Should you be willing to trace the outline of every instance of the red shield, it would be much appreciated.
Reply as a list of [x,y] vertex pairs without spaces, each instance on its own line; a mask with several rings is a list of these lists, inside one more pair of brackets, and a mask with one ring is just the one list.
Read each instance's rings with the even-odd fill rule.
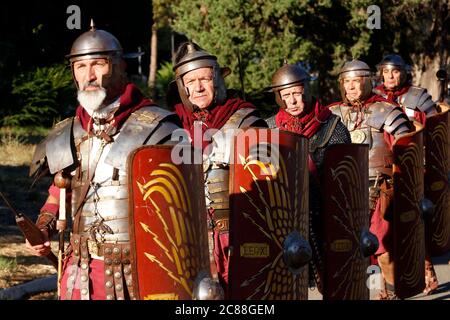
[[180,299],[191,299],[196,278],[200,271],[209,270],[208,246],[206,232],[205,207],[203,187],[202,169],[201,165],[185,164],[174,165],[171,159],[172,146],[146,146],[138,149],[131,154],[128,160],[130,200],[130,235],[133,257],[133,281],[139,299],[151,300]]
[[[284,131],[252,128],[240,133],[235,139],[234,152],[234,162],[230,167],[230,245],[232,249],[229,268],[229,290],[231,299],[281,299],[286,300],[307,299],[307,265],[293,273],[283,258],[285,240],[294,234],[300,234],[302,239],[308,239],[308,169],[307,165],[308,143],[307,139],[296,134]],[[254,150],[265,151],[264,147],[269,149],[267,154],[274,157],[256,156]]]
[[448,108],[441,106],[444,111],[431,117],[427,118],[425,130],[425,154],[426,158],[425,187],[425,197],[430,200],[435,206],[433,214],[425,219],[425,228],[428,252],[433,256],[441,255],[450,250],[450,194],[448,176],[449,169],[448,150],[449,143],[448,136],[449,129],[448,116]]
[[362,144],[342,144],[330,146],[326,151],[323,168],[323,194],[325,195],[323,213],[323,232],[325,242],[323,284],[323,298],[327,300],[369,299],[369,290],[366,283],[369,258],[364,256],[361,246],[361,238],[369,229],[368,170],[368,145]]
[[416,123],[416,131],[402,136],[395,141],[393,146],[394,160],[393,172],[394,194],[394,215],[393,236],[394,248],[393,246],[395,290],[397,295],[401,298],[405,298],[421,293],[425,286],[425,261],[425,252],[424,223],[421,210],[421,201],[424,197],[423,162],[424,157],[423,150],[423,134],[422,127]]

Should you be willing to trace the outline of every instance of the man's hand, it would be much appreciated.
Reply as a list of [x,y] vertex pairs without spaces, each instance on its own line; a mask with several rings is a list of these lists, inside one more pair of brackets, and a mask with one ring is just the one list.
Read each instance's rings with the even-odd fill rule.
[[29,252],[30,252],[34,255],[39,256],[47,256],[51,251],[50,242],[48,238],[48,233],[45,231],[41,231],[43,235],[44,243],[42,244],[37,245],[33,246],[30,244],[28,240],[26,240],[26,246]]

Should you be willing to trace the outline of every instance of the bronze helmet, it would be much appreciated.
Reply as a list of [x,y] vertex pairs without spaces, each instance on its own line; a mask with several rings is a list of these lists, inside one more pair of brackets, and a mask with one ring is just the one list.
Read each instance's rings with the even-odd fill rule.
[[372,91],[372,72],[369,67],[365,62],[358,60],[346,61],[339,74],[339,84],[341,96],[344,102],[349,102],[346,96],[345,90],[343,84],[345,79],[347,78],[362,77],[363,81],[361,88],[362,93],[359,100],[363,101],[368,98]]
[[[75,80],[73,66],[76,61],[88,59],[103,58],[107,59],[111,66],[110,73],[103,78],[110,78],[112,74],[116,69],[116,66],[123,56],[123,50],[121,45],[115,36],[108,32],[103,30],[97,30],[92,20],[91,21],[90,30],[79,36],[74,42],[71,49],[70,54],[66,55],[71,64],[72,73],[74,80]],[[78,83],[75,81],[75,82],[78,88]]]
[[406,64],[402,57],[398,55],[394,54],[390,54],[385,56],[377,66],[377,68],[379,72],[380,79],[384,82],[383,73],[383,69],[398,69],[400,72],[400,82],[399,86],[401,87],[406,81],[408,78],[408,73],[410,73],[410,66]]
[[308,105],[311,101],[311,94],[309,89],[308,82],[310,79],[310,75],[301,67],[295,64],[288,64],[286,60],[283,66],[276,71],[272,77],[272,82],[271,89],[275,94],[275,99],[278,105],[282,108],[286,108],[285,101],[281,99],[280,91],[288,88],[300,85],[304,86],[303,101]]
[[179,95],[183,104],[192,111],[194,110],[194,106],[189,99],[189,94],[190,94],[184,84],[182,79],[185,74],[196,69],[207,67],[211,67],[213,72],[214,94],[214,103],[220,105],[226,100],[226,89],[224,79],[230,72],[230,68],[220,68],[216,56],[210,54],[203,50],[196,44],[192,42],[186,42],[179,47],[173,68],[175,72],[175,79],[178,89]]

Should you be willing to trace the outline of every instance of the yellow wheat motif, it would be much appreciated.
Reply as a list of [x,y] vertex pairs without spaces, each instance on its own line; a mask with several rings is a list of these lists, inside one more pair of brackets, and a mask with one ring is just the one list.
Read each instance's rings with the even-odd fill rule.
[[[416,217],[415,222],[409,229],[408,233],[401,239],[402,248],[406,249],[400,256],[400,261],[402,261],[402,273],[400,277],[410,288],[416,286],[424,279],[419,276],[420,267],[418,261],[424,261],[424,225],[421,217]],[[400,164],[404,173],[401,177],[400,184],[407,188],[408,192],[400,194],[407,203],[411,203],[415,205],[415,212],[420,213],[419,205],[420,201],[419,197],[423,194],[422,185],[418,185],[416,181],[421,181],[422,171],[421,162],[422,164],[422,154],[419,149],[418,145],[414,143],[410,143],[403,155],[399,158]],[[399,216],[403,215],[400,212]]]
[[[343,160],[339,162],[331,172],[333,183],[341,194],[341,197],[332,196],[331,198],[335,205],[336,212],[332,216],[333,218],[347,234],[348,237],[353,239],[354,243],[359,243],[360,232],[363,227],[368,224],[368,218],[365,214],[361,214],[361,210],[365,211],[366,207],[365,198],[360,195],[363,188],[360,177],[361,173],[355,158],[347,155]],[[342,266],[332,277],[339,278],[340,282],[336,285],[336,290],[331,293],[331,297],[343,293],[343,299],[358,299],[366,293],[365,273],[368,265],[367,259],[364,259],[360,250],[355,249]]]
[[[446,228],[443,226],[448,226],[449,213],[449,193],[444,189],[440,193],[438,198],[434,201],[436,206],[436,211],[432,216],[432,224],[434,232],[432,234],[432,241],[439,247],[443,247],[448,243],[450,236],[450,228]],[[441,123],[436,128],[431,138],[433,147],[430,152],[434,160],[437,165],[432,166],[431,169],[435,172],[435,176],[439,176],[440,181],[446,181],[447,179],[446,174],[448,170],[446,150],[444,146],[448,146],[448,127],[446,123]],[[440,230],[440,232],[436,231]]]
[[[143,200],[151,203],[154,212],[163,227],[164,234],[157,234],[151,230],[150,226],[140,222],[142,229],[149,234],[152,241],[160,248],[162,252],[168,259],[171,263],[166,265],[157,258],[159,254],[146,252],[144,254],[152,263],[156,263],[171,279],[182,286],[190,297],[192,294],[192,281],[190,280],[196,276],[198,266],[200,265],[200,258],[193,246],[194,240],[199,238],[199,234],[200,230],[192,226],[193,219],[192,215],[192,209],[186,182],[180,171],[175,165],[168,163],[163,163],[150,173],[150,180],[142,184],[137,182],[139,189],[142,194]],[[162,214],[161,208],[168,208],[165,215]],[[164,244],[160,239],[165,237],[169,240]],[[163,201],[159,200],[156,194],[162,195]]]
[[[297,175],[293,187],[295,192],[289,193],[289,184],[288,173],[285,161],[280,154],[275,155],[279,160],[279,166],[255,159],[250,151],[249,157],[245,158],[239,155],[241,162],[244,166],[244,170],[249,172],[251,176],[257,191],[257,198],[253,198],[248,190],[240,185],[240,190],[247,198],[254,210],[250,212],[242,211],[242,215],[262,233],[271,243],[275,243],[279,250],[275,258],[250,277],[242,282],[240,287],[245,287],[267,272],[267,276],[247,299],[251,299],[262,292],[261,299],[279,299],[292,300],[303,298],[300,288],[306,287],[306,280],[305,274],[296,277],[289,271],[282,258],[284,236],[297,229],[303,235],[307,234],[306,224],[300,224],[300,220],[297,216],[299,205],[301,212],[305,213],[308,203],[308,193],[306,189],[308,185],[308,177],[305,173],[305,181],[298,181]],[[298,172],[302,164],[298,161],[295,168],[289,168],[294,172]],[[301,195],[301,200],[299,204],[296,196],[293,200],[290,195]],[[297,143],[295,152],[299,152],[301,144]],[[264,185],[268,191],[268,198],[264,191]],[[299,280],[305,282],[300,284]],[[271,152],[275,152],[274,147]],[[299,190],[301,185],[303,189]]]

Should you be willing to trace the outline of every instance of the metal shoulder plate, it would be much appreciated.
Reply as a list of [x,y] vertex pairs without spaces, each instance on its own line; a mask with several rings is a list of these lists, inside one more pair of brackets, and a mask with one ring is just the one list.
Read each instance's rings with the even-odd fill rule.
[[[161,121],[173,115],[173,113],[159,107],[153,106],[147,106],[149,107],[144,107],[132,113],[123,126],[118,137],[114,142],[105,160],[105,163],[125,171],[126,167],[126,160],[131,151],[144,144],[151,140],[157,145],[161,140],[157,141],[157,137],[152,139],[153,134],[157,134],[162,139],[168,135],[163,132],[158,132],[157,128]],[[169,129],[164,126],[161,130]]]
[[273,117],[268,118],[265,120],[268,125],[269,128],[271,129],[275,129],[276,127],[276,120],[275,122],[276,115],[271,116]]
[[372,91],[373,93],[386,99],[388,98],[388,95],[381,91],[382,90],[376,89],[374,88]]
[[[335,115],[341,118],[342,121],[344,121],[346,113],[343,109],[341,104],[336,104],[334,105],[329,107],[330,111]],[[344,109],[348,109],[350,108],[346,108]]]
[[[386,126],[389,126],[393,124],[397,118],[402,117],[403,111],[398,107],[390,103],[386,102],[376,102],[369,105],[369,112],[370,116],[367,120],[367,124],[371,127],[380,130],[385,126],[385,130],[392,133],[386,130]],[[408,120],[405,115],[404,118],[405,122],[409,121]]]
[[229,118],[229,119],[222,128],[221,130],[235,129],[240,128],[245,129],[243,128],[249,127],[255,122],[261,119],[254,114],[258,111],[256,109],[250,108],[243,108],[238,110]]
[[51,174],[55,173],[74,164],[76,160],[76,153],[73,138],[73,130],[74,125],[80,126],[79,121],[74,121],[74,117],[70,117],[56,124],[52,129],[49,134],[36,148],[30,168],[30,175],[34,175],[41,166],[45,164],[45,158],[47,161],[49,169]]
[[232,143],[237,129],[244,129],[252,126],[252,124],[262,119],[258,117],[254,114],[258,110],[250,108],[244,108],[238,110],[232,115],[221,129],[212,136],[214,147],[212,153],[210,157],[210,161],[214,162],[223,163],[227,163],[229,162]]
[[414,110],[418,110],[427,114],[431,112],[436,109],[435,103],[433,101],[431,96],[425,88],[415,87],[417,86],[411,86],[407,93],[401,98],[401,103],[403,107]]

